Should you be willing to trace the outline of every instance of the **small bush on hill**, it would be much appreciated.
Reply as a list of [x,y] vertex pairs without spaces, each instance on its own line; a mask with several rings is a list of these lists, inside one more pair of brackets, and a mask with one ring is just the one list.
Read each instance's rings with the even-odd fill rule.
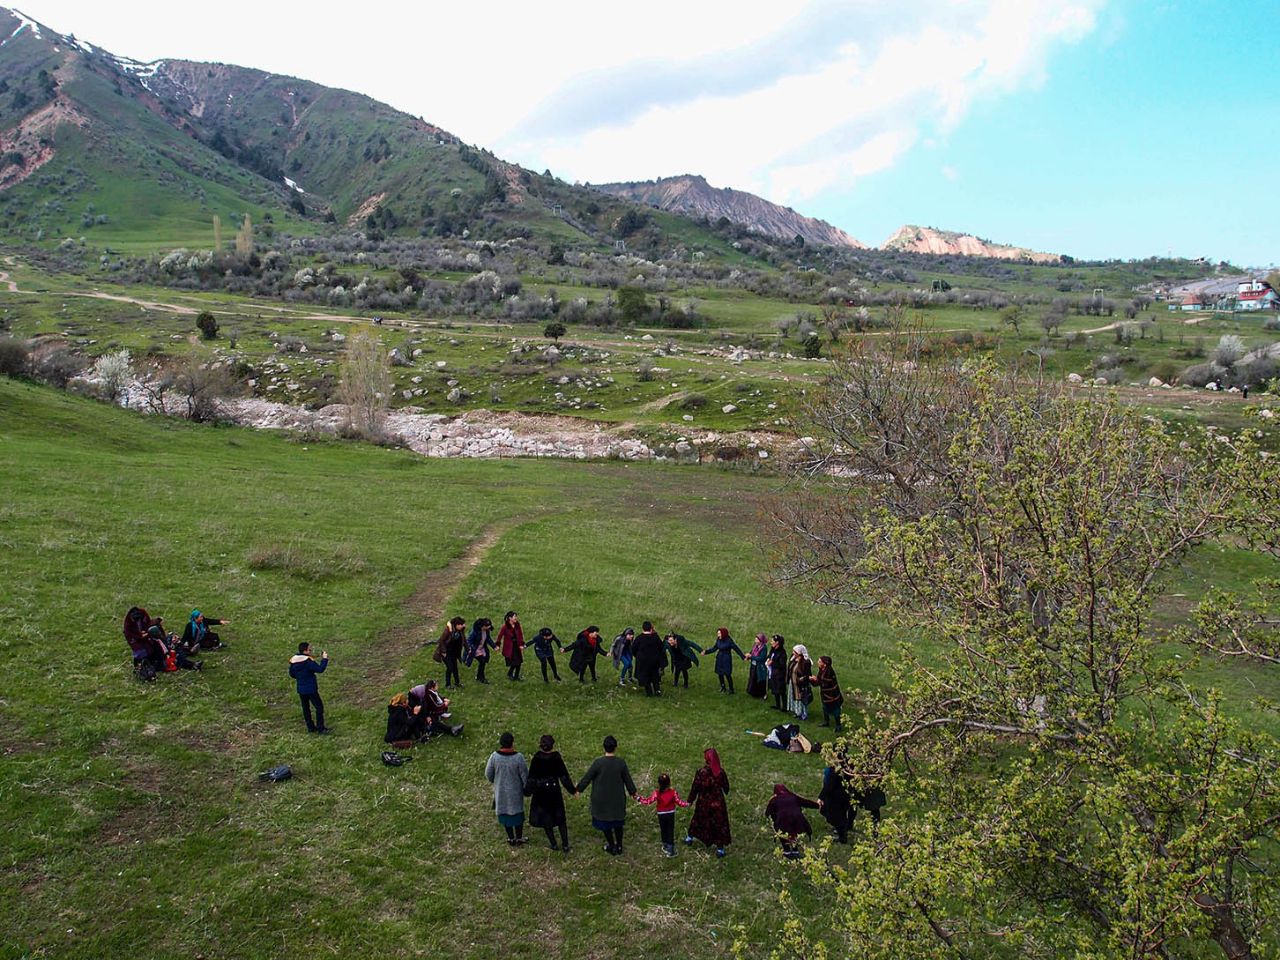
[[0,337],[0,375],[15,379],[27,374],[30,355],[30,347],[26,341],[11,337]]

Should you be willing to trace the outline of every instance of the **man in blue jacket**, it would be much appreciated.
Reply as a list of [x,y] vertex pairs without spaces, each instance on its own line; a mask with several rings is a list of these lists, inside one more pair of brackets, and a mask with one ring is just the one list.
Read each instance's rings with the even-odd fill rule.
[[[323,652],[319,663],[312,657],[310,644],[302,641],[298,648],[298,654],[290,659],[289,674],[295,681],[308,732],[326,734],[330,732],[324,722],[324,705],[318,693],[317,675],[326,669],[328,661],[327,651]],[[312,715],[312,704],[315,708],[315,720]]]

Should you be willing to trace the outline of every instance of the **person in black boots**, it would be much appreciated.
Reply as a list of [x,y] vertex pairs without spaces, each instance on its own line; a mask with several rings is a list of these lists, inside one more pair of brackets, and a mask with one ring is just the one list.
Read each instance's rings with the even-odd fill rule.
[[[308,732],[327,735],[330,731],[324,724],[324,704],[318,693],[317,675],[325,670],[328,664],[328,653],[324,651],[319,663],[312,657],[310,643],[301,642],[298,647],[298,654],[290,659],[289,675],[295,682]],[[315,710],[314,721],[312,711],[313,706]]]
[[661,673],[667,661],[667,657],[662,640],[649,620],[642,623],[642,630],[633,643],[635,674],[637,682],[643,686],[647,697],[660,695]]
[[555,657],[555,650],[564,651],[564,647],[551,629],[543,626],[535,635],[532,644],[536,656],[539,662],[544,683],[549,683],[548,668],[558,683],[561,679],[557,669]]
[[523,651],[525,644],[521,623],[516,612],[510,611],[504,615],[503,626],[499,629],[498,640],[505,660],[507,664],[507,676],[509,680],[517,681],[522,679],[520,673],[523,661]]
[[476,681],[481,684],[488,684],[485,673],[490,656],[490,651],[495,649],[497,645],[492,636],[493,628],[492,621],[488,618],[479,618],[474,623],[470,634],[467,639],[463,665],[470,666],[472,662],[476,662]]
[[625,760],[617,756],[617,740],[611,735],[605,737],[603,743],[604,755],[594,761],[577,785],[576,790],[580,793],[591,785],[590,811],[594,828],[599,830],[605,835],[605,851],[611,855],[621,855],[628,795],[635,800],[637,791]]
[[602,645],[598,626],[591,625],[579,633],[568,649],[572,651],[570,666],[571,671],[577,675],[580,683],[584,682],[586,670],[590,670],[593,683],[597,682],[596,659],[607,654]]
[[685,689],[689,688],[689,669],[698,665],[698,655],[704,652],[702,648],[678,633],[671,632],[666,635],[666,652],[669,658],[672,669],[672,687],[678,687],[683,676]]
[[445,668],[445,688],[448,689],[452,686],[461,687],[459,667],[466,643],[465,618],[454,617],[447,624],[438,642]]
[[735,657],[746,661],[747,656],[731,637],[727,628],[718,628],[714,644],[711,649],[715,651],[715,671],[719,680],[720,693],[734,694],[733,667]]
[[[562,786],[571,796],[576,795],[575,786],[569,776],[562,755],[554,749],[554,739],[550,734],[541,736],[538,751],[531,759],[525,791],[530,796],[529,819],[530,826],[544,828],[551,850],[562,850],[567,854],[570,848]],[[558,828],[560,841],[558,846],[555,832]]]

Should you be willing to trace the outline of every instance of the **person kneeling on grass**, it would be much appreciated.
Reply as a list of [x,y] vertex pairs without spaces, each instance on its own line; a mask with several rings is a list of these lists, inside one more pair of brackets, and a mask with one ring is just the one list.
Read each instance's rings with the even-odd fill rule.
[[658,777],[657,788],[647,797],[636,797],[637,802],[643,805],[656,805],[660,829],[661,845],[666,856],[675,857],[675,815],[677,807],[689,807],[688,803],[679,797],[677,791],[672,788],[670,774],[662,773]]
[[803,812],[805,808],[822,810],[822,803],[800,797],[781,784],[775,784],[773,795],[766,806],[765,813],[771,820],[785,857],[792,859],[802,856],[797,840],[801,834],[808,836],[812,836],[812,827]]
[[438,682],[433,679],[412,687],[409,693],[409,703],[412,711],[421,721],[422,728],[421,739],[443,735],[460,736],[463,731],[463,724],[450,726],[447,722],[451,717],[450,706],[451,700],[443,697],[438,693]]
[[628,795],[635,799],[637,792],[625,760],[616,756],[617,740],[611,735],[605,737],[603,743],[604,755],[594,761],[575,788],[578,794],[591,785],[590,811],[594,828],[601,831],[605,837],[605,851],[611,855],[621,855],[626,813],[626,799]]
[[[289,674],[295,681],[296,689],[300,699],[304,718],[308,732],[327,735],[330,731],[324,724],[324,704],[318,693],[318,685],[317,676],[327,668],[328,662],[327,650],[323,652],[321,659],[317,664],[312,655],[310,644],[304,641],[298,645],[298,654],[290,659]],[[312,707],[315,707],[315,717],[313,721]]]
[[491,754],[487,762],[485,772],[486,779],[493,785],[494,807],[499,823],[505,828],[509,846],[522,845],[527,841],[523,834],[525,818],[524,803],[525,786],[528,781],[528,768],[524,756],[514,750],[514,735],[508,731],[500,735],[498,750]]

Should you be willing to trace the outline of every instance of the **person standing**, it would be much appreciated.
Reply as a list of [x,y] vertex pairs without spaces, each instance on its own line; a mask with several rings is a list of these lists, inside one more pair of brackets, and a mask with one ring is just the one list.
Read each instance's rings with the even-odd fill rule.
[[746,660],[746,655],[731,637],[727,628],[718,628],[713,648],[716,654],[715,671],[719,680],[720,692],[732,695],[734,691],[733,674],[733,665],[735,657]]
[[826,766],[823,771],[823,784],[819,797],[822,814],[834,831],[838,842],[842,844],[848,844],[848,834],[856,814],[849,792],[843,780],[833,766]]
[[780,635],[773,635],[767,655],[766,663],[768,674],[768,687],[774,701],[773,709],[782,711],[788,708],[784,704],[784,698],[789,699],[788,693],[790,686],[788,674],[788,661],[785,646],[785,639]]
[[504,827],[510,847],[526,843],[523,833],[525,819],[524,794],[528,776],[528,767],[524,757],[514,749],[514,734],[505,731],[500,737],[498,750],[491,754],[486,765],[485,774],[487,780],[493,785],[494,807],[499,823]]
[[717,752],[709,747],[704,753],[704,765],[695,775],[688,796],[689,802],[694,804],[694,812],[689,824],[684,842],[689,846],[697,839],[709,847],[715,846],[717,857],[725,857],[725,849],[731,842],[730,825],[727,810],[727,795],[730,789],[728,779],[722,768]]
[[579,633],[568,649],[572,651],[570,663],[570,670],[577,675],[580,683],[585,682],[585,673],[589,668],[593,683],[597,682],[596,663],[597,658],[605,655],[601,642],[598,627],[592,624]]
[[633,649],[636,681],[644,687],[646,696],[661,696],[661,682],[660,675],[667,658],[663,642],[650,621],[644,621],[641,632],[634,640]]
[[808,720],[808,706],[812,701],[812,690],[811,681],[812,665],[805,645],[795,645],[793,649],[793,654],[788,666],[790,686],[790,698],[789,706],[800,720]]
[[785,857],[792,859],[802,855],[798,845],[798,839],[801,834],[811,837],[812,829],[803,809],[821,809],[823,804],[796,795],[782,784],[775,784],[773,795],[766,806],[765,813],[771,820]]
[[[298,653],[290,659],[289,674],[295,682],[308,732],[324,735],[330,732],[324,721],[324,704],[318,692],[317,676],[327,668],[329,658],[326,650],[318,663],[313,657],[310,644],[304,641],[298,644]],[[314,721],[312,711],[313,706],[315,711]]]
[[635,630],[628,626],[615,638],[609,655],[620,674],[619,685],[623,686],[630,680],[634,682],[633,664],[633,643],[635,636]]
[[841,712],[843,697],[830,656],[820,656],[818,662],[818,671],[816,676],[810,678],[811,682],[818,685],[823,713],[823,719],[821,726],[834,726],[834,732],[838,733],[842,731]]
[[675,815],[677,807],[689,807],[688,803],[680,798],[671,785],[671,777],[666,773],[661,773],[658,778],[657,787],[648,797],[636,797],[637,802],[643,805],[655,805],[660,828],[660,839],[664,853],[669,857],[676,856],[674,839]]
[[452,685],[461,688],[459,664],[463,655],[466,642],[465,619],[461,617],[454,617],[447,623],[438,643],[438,649],[445,667],[445,688],[449,689]]
[[594,828],[604,833],[606,853],[617,856],[622,853],[627,802],[627,795],[635,799],[637,792],[625,760],[617,756],[617,739],[610,735],[603,739],[603,755],[594,761],[575,788],[580,793],[591,786],[590,809]]
[[[526,792],[530,797],[529,818],[530,826],[544,828],[551,850],[561,849],[566,855],[570,849],[565,808],[561,785],[571,796],[576,795],[575,787],[569,776],[562,755],[554,749],[554,738],[548,734],[540,738],[539,749],[530,762]],[[561,843],[558,847],[555,832],[558,828]]]
[[474,623],[466,643],[466,647],[463,664],[469,667],[472,662],[476,662],[476,681],[481,684],[488,684],[485,674],[486,667],[490,657],[490,651],[496,648],[497,644],[492,638],[493,624],[489,618],[479,618]]
[[551,629],[543,626],[535,635],[532,644],[536,656],[539,662],[544,683],[549,683],[548,668],[558,683],[561,679],[557,669],[555,657],[555,650],[564,651],[564,647]]
[[499,631],[498,641],[501,646],[503,656],[507,664],[507,676],[509,680],[518,681],[523,659],[523,649],[525,645],[522,629],[518,616],[514,611],[510,611],[505,614],[503,624]]
[[667,653],[670,659],[672,670],[672,684],[673,688],[679,685],[679,681],[683,676],[685,689],[689,687],[689,669],[699,665],[698,655],[703,652],[703,648],[677,633],[671,631],[666,637]]
[[757,699],[764,699],[768,689],[768,639],[764,633],[756,634],[754,643],[747,656],[749,667],[747,686],[747,695]]

